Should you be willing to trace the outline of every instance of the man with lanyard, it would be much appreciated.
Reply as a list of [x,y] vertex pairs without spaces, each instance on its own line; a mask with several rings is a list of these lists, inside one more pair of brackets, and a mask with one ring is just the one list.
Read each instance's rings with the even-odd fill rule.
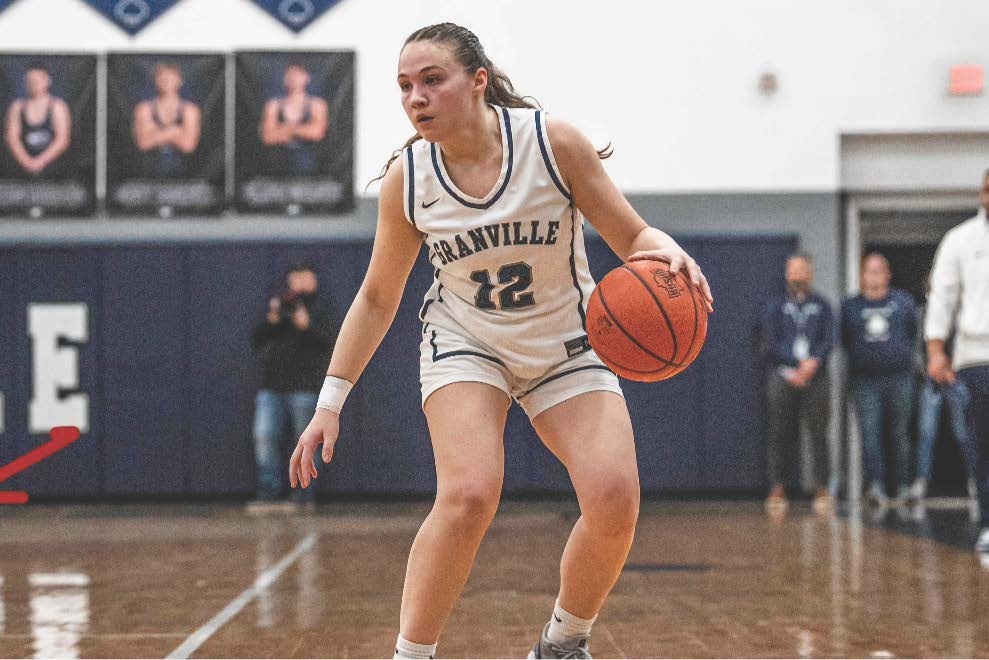
[[[968,417],[970,437],[976,448],[976,476],[980,514],[980,531],[976,544],[976,551],[989,554],[989,221],[986,214],[989,209],[989,170],[983,176],[981,207],[977,215],[955,227],[946,234],[937,251],[932,272],[925,327],[928,352],[928,374],[938,383],[961,382],[970,394]],[[953,327],[955,331],[953,358],[949,360],[944,343]]]
[[785,475],[798,464],[796,449],[799,445],[801,420],[807,424],[813,446],[814,470],[812,477],[814,493],[814,510],[820,514],[830,511],[833,503],[827,487],[830,468],[828,453],[828,430],[830,418],[830,383],[826,368],[826,360],[834,341],[833,316],[829,303],[811,288],[814,273],[812,257],[798,252],[786,261],[787,294],[771,301],[765,307],[761,321],[761,332],[767,357],[766,394],[768,429],[768,458],[771,489],[766,504],[770,513],[779,513],[787,507]]

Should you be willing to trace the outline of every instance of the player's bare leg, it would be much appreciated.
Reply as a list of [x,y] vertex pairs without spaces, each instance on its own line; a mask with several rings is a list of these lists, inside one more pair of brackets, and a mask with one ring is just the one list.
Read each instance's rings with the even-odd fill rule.
[[401,637],[418,644],[435,644],[454,604],[465,585],[479,546],[498,506],[504,474],[504,431],[509,399],[501,390],[483,383],[463,382],[442,387],[429,397],[424,406],[433,446],[437,476],[437,493],[434,506],[418,532],[410,553],[403,593],[400,623]]
[[589,392],[552,407],[536,417],[533,423],[541,439],[568,469],[580,505],[581,515],[572,531],[561,560],[561,583],[558,601],[561,608],[575,617],[590,620],[596,616],[621,573],[632,544],[639,508],[639,482],[632,428],[624,399],[612,392]]

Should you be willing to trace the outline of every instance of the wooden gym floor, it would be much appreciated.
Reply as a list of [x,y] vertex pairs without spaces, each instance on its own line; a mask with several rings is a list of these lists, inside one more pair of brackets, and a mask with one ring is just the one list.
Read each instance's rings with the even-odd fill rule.
[[[36,505],[0,507],[0,657],[390,657],[394,646],[406,555],[428,503],[357,504],[328,503],[312,514],[253,517],[234,505]],[[989,570],[969,548],[971,527],[964,513],[949,521],[956,545],[926,537],[944,526],[937,511],[820,518],[798,504],[779,522],[768,519],[758,502],[644,502],[636,541],[626,569],[593,631],[591,649],[596,657],[796,657],[989,656]],[[558,558],[577,512],[572,502],[505,502],[480,550],[475,570],[440,642],[438,657],[524,657],[550,612],[557,586]]]

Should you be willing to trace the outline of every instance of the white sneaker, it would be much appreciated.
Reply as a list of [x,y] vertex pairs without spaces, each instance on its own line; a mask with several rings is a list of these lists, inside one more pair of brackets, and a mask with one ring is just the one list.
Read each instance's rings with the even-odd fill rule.
[[926,479],[918,478],[914,482],[910,488],[909,495],[910,499],[918,502],[926,498],[928,484]]
[[975,545],[976,552],[983,553],[989,553],[989,527],[984,527],[981,531]]
[[877,483],[873,483],[870,487],[866,494],[866,498],[868,502],[879,508],[884,508],[889,506],[889,499],[885,493],[881,484]]

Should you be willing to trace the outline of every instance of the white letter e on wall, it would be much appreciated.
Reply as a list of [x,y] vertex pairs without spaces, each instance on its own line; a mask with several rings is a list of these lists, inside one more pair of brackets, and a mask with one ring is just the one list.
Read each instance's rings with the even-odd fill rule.
[[88,431],[89,411],[89,398],[87,394],[78,392],[63,398],[59,397],[59,389],[76,390],[79,386],[79,373],[78,350],[75,346],[58,346],[59,339],[63,338],[73,342],[88,342],[88,309],[85,303],[28,304],[28,332],[32,342],[33,397],[29,405],[28,425],[30,434],[47,433],[55,426],[77,426],[83,434]]

